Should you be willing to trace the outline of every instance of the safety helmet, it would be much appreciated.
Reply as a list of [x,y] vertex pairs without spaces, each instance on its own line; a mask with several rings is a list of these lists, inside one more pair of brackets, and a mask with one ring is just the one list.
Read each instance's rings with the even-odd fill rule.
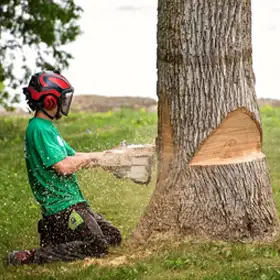
[[67,116],[69,112],[74,92],[74,89],[66,78],[57,71],[43,71],[32,75],[28,87],[23,87],[23,92],[26,97],[27,102],[31,110],[34,111],[43,110],[49,117],[53,119],[45,110],[49,110],[53,109],[58,105],[57,116],[60,111],[63,115]]

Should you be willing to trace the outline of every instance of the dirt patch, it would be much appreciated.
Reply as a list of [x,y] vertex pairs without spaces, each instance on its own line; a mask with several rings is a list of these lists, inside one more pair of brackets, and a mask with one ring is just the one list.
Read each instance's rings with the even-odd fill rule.
[[[134,97],[129,97],[121,96],[117,97],[113,96],[87,95],[76,95],[73,99],[72,107],[71,108],[71,112],[88,112],[95,113],[100,112],[117,111],[123,108],[128,108],[137,110],[143,108],[149,112],[157,112],[157,102],[154,98]],[[29,112],[26,112],[20,108],[16,108],[15,112],[7,112],[2,108],[0,106],[0,116],[3,115],[7,116],[11,115],[22,116],[30,116]],[[269,105],[273,107],[280,107],[280,100],[272,99],[260,98],[257,103],[261,106]]]
[[280,100],[276,99],[260,98],[259,97],[258,102],[259,106],[264,106],[268,105],[272,107],[280,107]]
[[71,106],[71,111],[75,112],[79,112],[83,111],[88,112],[102,112],[115,111],[125,107],[125,108],[136,109],[144,108],[150,110],[156,108],[157,102],[156,100],[151,98],[131,97],[116,97],[110,96],[88,95],[76,95],[73,99],[72,108]]

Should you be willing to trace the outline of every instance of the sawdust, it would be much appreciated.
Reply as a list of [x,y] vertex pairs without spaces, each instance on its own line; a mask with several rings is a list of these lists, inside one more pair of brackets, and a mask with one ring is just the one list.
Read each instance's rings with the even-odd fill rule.
[[[149,257],[153,254],[168,248],[179,248],[182,244],[190,242],[194,239],[189,237],[178,234],[171,233],[161,233],[153,234],[151,238],[148,241],[147,239],[145,244],[139,245],[135,247],[131,247],[128,243],[126,249],[128,251],[122,254],[120,251],[112,252],[107,256],[101,259],[89,258],[85,259],[82,263],[82,267],[87,267],[91,265],[96,265],[102,267],[110,267],[131,266],[135,264],[139,260],[144,261],[142,260]],[[128,253],[132,251],[134,253]]]
[[144,244],[136,246],[137,247],[130,246],[130,243],[127,244],[126,251],[121,253],[120,251],[111,252],[108,256],[99,259],[93,258],[86,258],[82,263],[82,267],[87,267],[91,265],[96,265],[102,267],[111,267],[130,266],[134,265],[138,261],[150,257],[153,253],[158,252],[166,248],[177,248],[182,245],[182,241],[187,242],[191,241],[189,239],[180,235],[176,235],[170,232],[171,233],[161,233],[155,234]]
[[148,250],[140,252],[142,251],[135,252],[135,253],[130,255],[130,254],[118,256],[108,256],[104,258],[97,259],[93,258],[86,258],[83,262],[83,267],[87,267],[91,265],[97,265],[103,267],[117,267],[125,265],[132,265],[137,261],[144,258],[149,257],[152,253],[152,251]]

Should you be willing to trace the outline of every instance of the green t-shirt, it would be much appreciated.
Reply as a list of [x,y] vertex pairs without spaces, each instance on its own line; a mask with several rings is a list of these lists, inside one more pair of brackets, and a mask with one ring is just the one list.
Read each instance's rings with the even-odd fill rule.
[[33,194],[37,201],[40,203],[43,215],[48,216],[63,210],[74,204],[82,202],[86,202],[80,190],[75,174],[64,176],[57,173],[52,167],[53,165],[69,156],[75,155],[75,151],[67,144],[51,121],[40,118],[32,118],[29,121],[25,136],[25,158],[29,181]]

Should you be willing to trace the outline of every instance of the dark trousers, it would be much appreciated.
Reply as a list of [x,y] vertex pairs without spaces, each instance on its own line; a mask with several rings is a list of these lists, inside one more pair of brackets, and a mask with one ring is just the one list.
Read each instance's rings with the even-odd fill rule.
[[34,263],[46,263],[56,261],[72,261],[89,257],[101,257],[107,254],[109,246],[120,245],[122,239],[120,231],[109,222],[105,220],[102,216],[95,213],[85,204],[81,203],[70,207],[63,211],[52,216],[44,217],[38,222],[38,229],[40,236],[40,248],[35,249],[34,259]]

